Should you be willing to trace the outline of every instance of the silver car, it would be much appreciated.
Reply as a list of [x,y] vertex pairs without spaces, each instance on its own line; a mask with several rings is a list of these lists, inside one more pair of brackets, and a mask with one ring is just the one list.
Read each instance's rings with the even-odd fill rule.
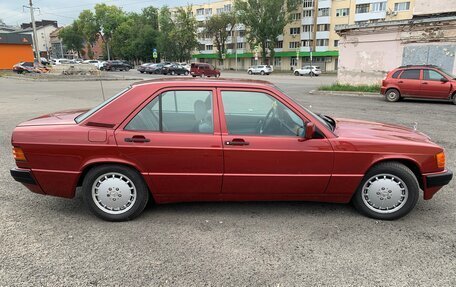
[[294,75],[297,76],[309,75],[312,76],[318,76],[321,74],[321,70],[319,66],[303,66],[303,67],[294,71]]
[[249,75],[256,74],[267,75],[271,74],[273,70],[271,66],[269,65],[257,65],[255,66],[249,67],[249,69],[247,71]]

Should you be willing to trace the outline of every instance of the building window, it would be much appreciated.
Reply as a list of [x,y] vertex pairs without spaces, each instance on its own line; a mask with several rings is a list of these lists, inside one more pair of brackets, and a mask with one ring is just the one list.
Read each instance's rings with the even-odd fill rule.
[[312,17],[313,15],[313,10],[304,10],[303,13],[303,17]]
[[329,43],[329,39],[317,39],[316,46],[328,46]]
[[324,16],[330,16],[330,9],[328,8],[319,8],[318,11],[318,15],[319,17]]
[[216,14],[220,14],[224,13],[224,8],[217,8],[216,10]]
[[293,66],[297,66],[297,62],[298,62],[296,57],[290,57],[290,65]]
[[290,28],[290,35],[295,35],[300,34],[300,28],[298,27],[296,28]]
[[223,7],[224,11],[225,12],[231,12],[231,4],[224,5],[224,9]]
[[336,17],[344,17],[349,15],[349,8],[343,8],[341,9],[337,9],[336,12]]
[[372,3],[370,8],[370,12],[378,12],[385,11],[386,9],[386,2],[379,2],[375,3]]
[[334,40],[334,47],[338,47],[339,45],[339,40]]
[[276,43],[276,47],[274,48],[283,48],[283,41],[277,41]]
[[243,49],[244,47],[244,43],[242,42],[240,43],[235,44],[237,45],[237,49]]
[[303,47],[308,47],[313,46],[313,40],[302,40],[301,42]]
[[399,3],[395,3],[394,7],[394,11],[406,11],[410,9],[410,2],[401,2]]
[[213,50],[213,45],[206,45],[206,50],[211,51],[209,50]]
[[313,25],[303,25],[302,27],[302,31],[305,32],[313,32]]
[[310,8],[314,7],[314,0],[303,0],[303,8]]
[[290,42],[289,44],[289,48],[292,48],[290,49],[295,48],[299,48],[300,46],[300,42]]
[[303,14],[299,13],[294,13],[290,15],[292,16],[291,17],[293,21],[296,21],[301,19],[301,15]]
[[369,13],[370,5],[371,4],[360,4],[356,5],[356,13],[358,14],[365,13]]
[[276,67],[280,67],[281,66],[282,58],[278,57],[275,57],[274,60],[274,64],[272,64]]
[[330,24],[320,24],[318,25],[317,26],[317,31],[330,31]]
[[209,9],[205,9],[205,14],[208,15],[212,15],[212,8],[207,8]]
[[240,37],[244,37],[245,35],[245,30],[240,30],[242,31],[238,31],[239,38]]
[[197,9],[196,12],[197,15],[204,15],[204,8],[200,8],[202,9]]

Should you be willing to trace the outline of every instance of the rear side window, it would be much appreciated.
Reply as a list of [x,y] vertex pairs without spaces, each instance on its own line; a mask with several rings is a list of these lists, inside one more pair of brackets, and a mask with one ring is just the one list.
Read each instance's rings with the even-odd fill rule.
[[392,78],[398,78],[399,74],[403,71],[401,70],[397,70],[399,71],[394,72],[392,76]]
[[420,78],[420,70],[418,69],[410,69],[408,70],[404,70],[400,77],[402,79],[410,79],[419,80]]

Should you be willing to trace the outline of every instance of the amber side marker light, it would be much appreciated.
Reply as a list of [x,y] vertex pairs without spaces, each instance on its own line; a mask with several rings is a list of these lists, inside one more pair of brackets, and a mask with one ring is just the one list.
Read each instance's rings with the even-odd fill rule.
[[445,153],[443,152],[436,154],[436,159],[438,168],[444,168],[445,166]]
[[26,161],[25,155],[23,151],[20,147],[13,147],[12,151],[13,153],[14,159],[17,161]]

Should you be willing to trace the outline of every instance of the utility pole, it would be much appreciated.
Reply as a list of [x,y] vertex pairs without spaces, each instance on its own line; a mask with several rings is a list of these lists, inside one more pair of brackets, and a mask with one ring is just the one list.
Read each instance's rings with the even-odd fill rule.
[[30,9],[31,19],[32,26],[33,32],[33,44],[35,52],[35,59],[34,64],[36,68],[38,66],[40,61],[40,57],[39,48],[37,42],[37,35],[35,22],[34,13],[34,9],[38,9],[39,8],[34,8],[33,5],[32,0],[29,0],[29,6],[22,6]]

